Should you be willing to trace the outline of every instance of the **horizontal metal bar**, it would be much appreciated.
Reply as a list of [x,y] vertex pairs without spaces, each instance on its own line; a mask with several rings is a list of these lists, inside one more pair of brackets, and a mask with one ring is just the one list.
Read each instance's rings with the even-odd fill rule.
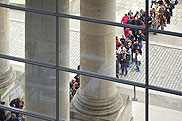
[[[97,78],[106,80],[119,83],[135,86],[143,88],[144,88],[147,86],[143,83],[142,83],[120,79],[113,77],[102,75],[95,73],[93,73],[85,71],[77,70],[62,66],[56,67],[56,65],[47,63],[40,61],[35,60],[27,59],[20,58],[7,55],[0,54],[0,58],[2,58],[16,61],[23,62],[25,63],[39,66],[53,69],[57,69],[61,71],[69,72],[73,73],[87,76]],[[182,92],[181,91],[173,90],[169,89],[156,86],[149,85],[148,87],[149,89],[163,92],[172,94],[182,96]]]
[[58,68],[59,70],[69,72],[78,74],[82,75],[96,78],[105,80],[119,83],[130,85],[140,87],[145,88],[145,84],[137,82],[131,81],[126,80],[113,77],[102,75],[95,73],[84,71],[72,69],[66,67],[60,66]]
[[161,87],[152,85],[149,85],[148,88],[152,90],[158,91],[166,93],[168,93],[176,95],[182,96],[182,91],[179,91],[171,89]]
[[148,31],[149,32],[154,32],[162,34],[175,36],[180,37],[182,37],[182,33],[177,32],[167,31],[166,30],[164,31],[159,30],[155,29],[153,29],[149,28]]
[[123,24],[116,22],[105,20],[98,19],[86,17],[73,15],[60,13],[56,16],[67,18],[79,20],[84,21],[96,23],[108,25],[119,27],[132,28],[133,29],[142,30],[146,30],[146,28],[144,27],[134,25],[128,24]]
[[44,62],[36,60],[28,59],[21,58],[7,55],[1,54],[0,53],[0,58],[2,58],[15,61],[22,62],[28,64],[36,65],[39,66],[48,68],[52,69],[56,69],[56,65]]
[[135,86],[142,87],[144,88],[146,86],[142,83],[140,83],[126,80],[122,79],[120,79],[116,78],[103,75],[97,74],[98,73],[93,73],[85,71],[77,70],[62,66],[57,67],[55,64],[45,63],[45,62],[29,59],[25,59],[11,56],[7,55],[0,54],[0,58],[2,58],[16,61],[21,62],[23,62],[27,64],[30,64],[43,67],[54,69],[59,69],[57,70],[63,71],[79,74],[92,77],[106,80],[110,81],[117,82],[121,83]]
[[22,7],[18,6],[11,5],[0,3],[0,7],[8,8],[18,10],[29,12],[31,12],[35,13],[48,15],[52,16],[56,16],[56,13],[54,12],[42,10],[31,8]]
[[42,10],[30,8],[20,7],[21,6],[16,6],[0,3],[0,7],[3,7],[12,9],[25,11],[30,12],[42,14],[54,16],[57,16],[67,18],[79,20],[84,21],[90,22],[103,24],[108,25],[119,27],[132,28],[132,29],[143,30],[150,32],[154,32],[167,35],[167,34],[170,35],[180,37],[182,37],[182,33],[175,32],[163,30],[149,29],[151,28],[147,29],[144,27],[128,24],[123,24],[116,22],[109,21],[103,20],[92,18],[79,16],[66,14],[61,13],[57,14],[56,13],[56,12]]
[[54,121],[57,119],[54,117],[43,114],[35,112],[24,110],[23,110],[16,108],[11,107],[0,104],[0,109],[11,111],[19,113],[25,115],[40,119],[46,120],[49,121]]

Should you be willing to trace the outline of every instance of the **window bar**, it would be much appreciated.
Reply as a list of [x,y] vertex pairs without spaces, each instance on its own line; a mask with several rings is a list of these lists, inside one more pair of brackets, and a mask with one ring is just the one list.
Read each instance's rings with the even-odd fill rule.
[[[103,79],[109,81],[120,83],[128,85],[136,86],[138,87],[145,88],[145,84],[143,83],[131,81],[123,79],[119,79],[117,78],[104,75],[101,75],[96,73],[84,71],[73,69],[67,67],[61,66],[60,67],[59,65],[58,70],[67,72],[72,73],[78,74],[82,75],[96,78],[101,79]],[[38,66],[52,69],[56,69],[56,65],[54,64],[52,64],[36,60],[29,59],[25,59],[17,57],[1,54],[0,53],[0,58],[16,61],[24,63]],[[162,92],[176,95],[181,96],[182,96],[182,91],[175,90],[173,89],[163,88],[158,86],[148,85],[148,88],[151,90],[159,91]]]
[[56,119],[56,118],[51,116],[39,113],[25,110],[20,109],[7,106],[0,104],[0,109],[11,111],[22,114],[28,116],[33,117],[39,119],[50,121],[55,121]]
[[147,29],[146,34],[146,39],[145,37],[146,41],[146,70],[145,75],[146,73],[145,88],[145,121],[149,121],[149,87],[148,89],[149,83],[149,33],[148,31],[149,27],[148,23],[149,11],[149,3],[148,1],[150,0],[146,0],[145,4],[146,8],[146,31]]
[[58,70],[59,64],[59,17],[57,16],[59,12],[59,0],[56,0],[56,121],[59,121],[59,68]]
[[[182,37],[182,33],[169,31],[163,30],[164,31],[148,28],[149,29],[145,29],[144,27],[137,26],[135,25],[123,24],[116,22],[109,21],[97,19],[80,16],[66,14],[60,13],[58,14],[57,15],[57,16],[65,18],[73,19],[78,20],[90,22],[103,24],[108,25],[120,27],[123,27],[135,29],[146,30],[144,31],[154,32],[162,34],[175,36],[180,37]],[[18,10],[30,12],[42,14],[53,16],[56,16],[56,13],[54,12],[49,11],[41,10],[30,8],[20,7],[6,4],[0,3],[0,7],[8,8]]]

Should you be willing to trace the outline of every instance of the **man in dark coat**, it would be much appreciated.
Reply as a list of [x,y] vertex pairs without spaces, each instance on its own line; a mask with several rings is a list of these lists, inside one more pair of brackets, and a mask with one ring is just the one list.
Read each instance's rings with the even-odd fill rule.
[[139,45],[140,45],[140,49],[141,48],[143,47],[142,42],[143,41],[145,40],[145,35],[141,32],[143,31],[139,30],[138,33],[137,37]]
[[127,75],[127,60],[126,53],[121,53],[120,58],[120,62],[122,71],[121,75],[123,75],[125,70],[125,76]]

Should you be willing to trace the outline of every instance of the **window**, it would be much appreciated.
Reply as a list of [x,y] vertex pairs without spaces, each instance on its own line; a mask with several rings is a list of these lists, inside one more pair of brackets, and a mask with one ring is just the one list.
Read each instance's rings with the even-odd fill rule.
[[[64,8],[60,8],[59,4],[59,0],[56,0],[55,11],[53,11],[51,7],[50,10],[46,10],[28,7],[21,7],[7,4],[3,3],[0,3],[0,7],[13,9],[23,11],[25,11],[32,14],[37,14],[34,16],[47,16],[46,20],[47,19],[50,18],[48,19],[54,18],[55,20],[54,26],[55,28],[55,41],[53,47],[55,47],[55,57],[54,62],[56,63],[50,63],[41,59],[42,58],[36,60],[31,58],[23,58],[12,56],[11,56],[4,54],[0,54],[0,58],[11,60],[24,63],[30,66],[29,68],[34,68],[32,67],[31,66],[36,66],[39,68],[44,68],[40,71],[46,70],[50,70],[54,71],[55,75],[51,78],[54,78],[56,90],[54,90],[56,95],[56,99],[55,97],[56,103],[56,117],[46,115],[38,113],[31,111],[26,111],[5,106],[1,105],[0,104],[0,108],[11,111],[18,112],[19,112],[30,117],[32,117],[45,120],[51,120],[49,121],[56,120],[56,121],[60,120],[59,113],[60,112],[59,107],[60,103],[59,88],[60,84],[59,80],[61,77],[59,76],[60,72],[63,73],[73,73],[83,75],[88,77],[92,77],[98,79],[108,80],[108,81],[120,83],[134,86],[138,87],[145,88],[145,121],[149,121],[149,90],[153,90],[167,93],[182,96],[182,92],[166,88],[163,88],[158,86],[154,86],[149,84],[149,32],[153,32],[161,34],[173,36],[182,37],[182,33],[175,32],[169,31],[165,31],[157,30],[149,28],[149,25],[147,24],[145,28],[137,26],[125,24],[121,24],[113,21],[103,20],[75,15],[71,15],[66,13],[60,13],[59,10]],[[60,32],[60,18],[79,20],[82,22],[89,22],[96,23],[113,27],[121,27],[130,28],[138,30],[145,30],[146,32],[145,56],[146,56],[145,60],[146,62],[145,67],[146,65],[145,72],[145,83],[141,83],[123,79],[119,79],[114,77],[81,70],[72,69],[63,65],[60,64],[59,57],[63,55],[59,54],[60,50],[59,49],[61,45],[60,44],[59,39],[61,36],[59,32]],[[148,0],[145,3],[147,12],[146,13],[148,17],[149,12],[149,4]],[[147,16],[146,23],[147,22],[149,21]],[[66,56],[66,53],[65,55],[62,56]],[[49,24],[48,22],[47,25]],[[36,36],[38,35],[33,35]]]

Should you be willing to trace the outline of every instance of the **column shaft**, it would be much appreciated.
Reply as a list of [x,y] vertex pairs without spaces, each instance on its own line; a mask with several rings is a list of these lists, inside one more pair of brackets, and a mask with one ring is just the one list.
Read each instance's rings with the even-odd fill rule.
[[[49,16],[45,15],[26,12],[25,33],[25,49],[26,53],[25,54],[26,58],[33,59],[50,63],[56,64],[56,16]],[[56,116],[56,71],[54,70],[39,67],[26,64],[25,71],[25,106],[27,110],[33,111],[53,116]],[[69,19],[60,18],[60,47],[59,51],[60,57],[60,65],[64,66],[69,67]],[[64,72],[60,72],[60,119],[69,120],[69,86],[68,88],[69,80],[69,74]],[[26,0],[26,7],[48,10],[49,11],[56,11],[56,0]],[[69,13],[69,0],[60,0],[60,13]],[[32,121],[33,119],[27,116],[26,121]]]
[[[81,70],[93,72],[104,75],[111,76],[115,77],[116,70],[115,59],[115,27],[95,23],[80,21],[80,28],[80,64]],[[78,93],[73,101],[74,107],[80,112],[88,115],[97,116],[103,116],[112,114],[116,112],[121,108],[122,102],[120,96],[117,91],[115,84],[111,82],[86,76],[81,76],[81,86]],[[80,0],[80,15],[83,16],[106,20],[115,21],[116,17],[116,10],[115,12],[116,4],[116,0]]]

